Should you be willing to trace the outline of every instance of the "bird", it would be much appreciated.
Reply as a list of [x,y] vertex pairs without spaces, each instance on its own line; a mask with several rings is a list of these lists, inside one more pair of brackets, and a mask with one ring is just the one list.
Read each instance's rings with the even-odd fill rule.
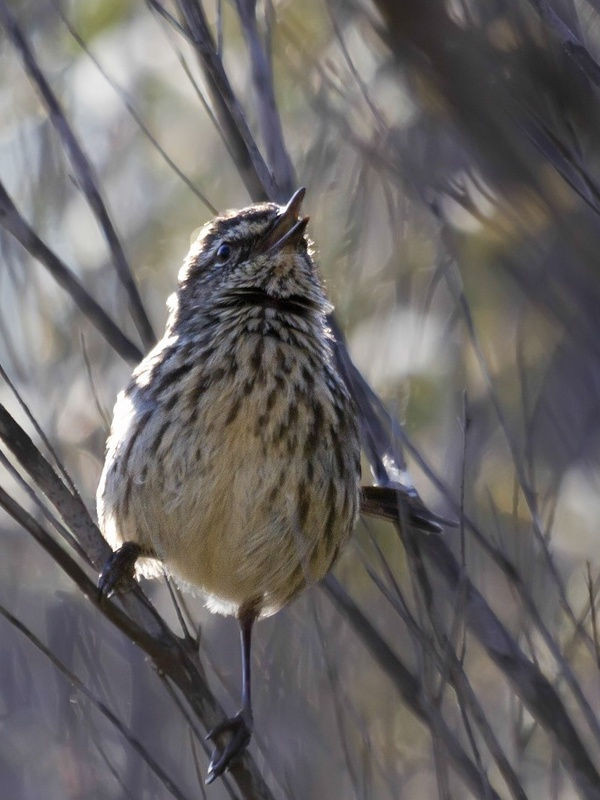
[[[406,523],[425,532],[439,532],[444,524],[455,524],[427,510],[408,477],[397,448],[383,458],[374,472],[377,486],[361,486],[361,435],[357,408],[366,416],[376,395],[366,394],[336,326],[315,258],[314,245],[306,235],[309,218],[300,214],[305,188],[299,188],[283,206],[269,201],[220,214],[202,227],[179,270],[177,290],[166,300],[169,312],[163,337],[138,365],[117,398],[96,498],[99,527],[113,550],[99,575],[98,590],[102,603],[136,576],[159,577],[166,571],[183,587],[201,592],[210,611],[236,617],[240,631],[242,678],[240,710],[208,732],[215,745],[208,767],[207,784],[224,773],[249,744],[253,728],[251,693],[251,643],[254,621],[278,612],[305,588],[318,582],[329,572],[354,529],[359,512]],[[368,450],[373,451],[371,435],[363,431]]]
[[134,370],[129,381],[117,398],[96,500],[100,529],[113,550],[99,576],[99,593],[103,601],[135,576],[158,577],[165,570],[181,585],[200,590],[210,611],[236,617],[240,630],[242,670],[241,708],[208,733],[215,745],[208,768],[207,784],[222,774],[249,744],[253,728],[251,693],[251,637],[255,620],[275,613],[328,573],[354,529],[360,506],[361,449],[356,408],[334,357],[334,338],[328,318],[332,311],[306,230],[310,218],[300,214],[305,191],[302,187],[283,205],[265,201],[216,216],[201,229],[179,271],[177,288],[167,301],[169,311],[164,335]]

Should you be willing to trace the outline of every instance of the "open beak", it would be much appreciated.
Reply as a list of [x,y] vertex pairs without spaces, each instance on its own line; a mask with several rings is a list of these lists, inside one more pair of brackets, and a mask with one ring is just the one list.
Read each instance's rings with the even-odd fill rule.
[[297,245],[303,237],[306,227],[309,221],[309,217],[298,218],[301,206],[305,193],[305,188],[299,188],[292,196],[288,202],[279,212],[272,226],[268,232],[260,241],[257,246],[257,252],[263,254],[274,254],[286,245]]

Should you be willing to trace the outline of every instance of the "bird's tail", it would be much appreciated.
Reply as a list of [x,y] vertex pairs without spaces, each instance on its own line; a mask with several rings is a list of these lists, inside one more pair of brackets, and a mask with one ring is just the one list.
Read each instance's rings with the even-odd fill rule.
[[361,513],[387,518],[396,521],[408,523],[418,529],[428,533],[440,533],[445,526],[455,527],[457,523],[431,512],[425,505],[415,491],[409,491],[404,487],[398,485],[394,486],[361,486]]

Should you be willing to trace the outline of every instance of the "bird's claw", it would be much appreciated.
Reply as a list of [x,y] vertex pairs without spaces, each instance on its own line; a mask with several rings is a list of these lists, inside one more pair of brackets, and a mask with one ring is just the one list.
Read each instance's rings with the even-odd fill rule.
[[207,734],[206,739],[214,741],[226,733],[230,733],[231,737],[223,749],[217,744],[214,749],[211,758],[205,783],[210,784],[227,770],[233,760],[244,752],[251,738],[251,727],[244,718],[244,712],[240,712],[233,717],[225,720],[217,725]]
[[98,585],[98,601],[102,602],[107,599],[117,590],[124,586],[128,581],[133,579],[134,575],[134,569],[136,560],[140,553],[140,548],[135,542],[126,542],[117,550],[112,553],[106,561],[99,576]]

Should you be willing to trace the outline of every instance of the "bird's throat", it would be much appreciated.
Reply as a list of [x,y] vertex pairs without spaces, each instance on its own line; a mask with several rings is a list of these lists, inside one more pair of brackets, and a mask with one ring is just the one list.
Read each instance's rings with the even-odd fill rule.
[[270,294],[260,287],[246,287],[230,290],[219,300],[218,305],[222,308],[235,308],[249,306],[268,308],[287,314],[293,314],[307,319],[312,314],[322,312],[322,307],[317,301],[299,294],[293,294],[286,296],[278,296]]

